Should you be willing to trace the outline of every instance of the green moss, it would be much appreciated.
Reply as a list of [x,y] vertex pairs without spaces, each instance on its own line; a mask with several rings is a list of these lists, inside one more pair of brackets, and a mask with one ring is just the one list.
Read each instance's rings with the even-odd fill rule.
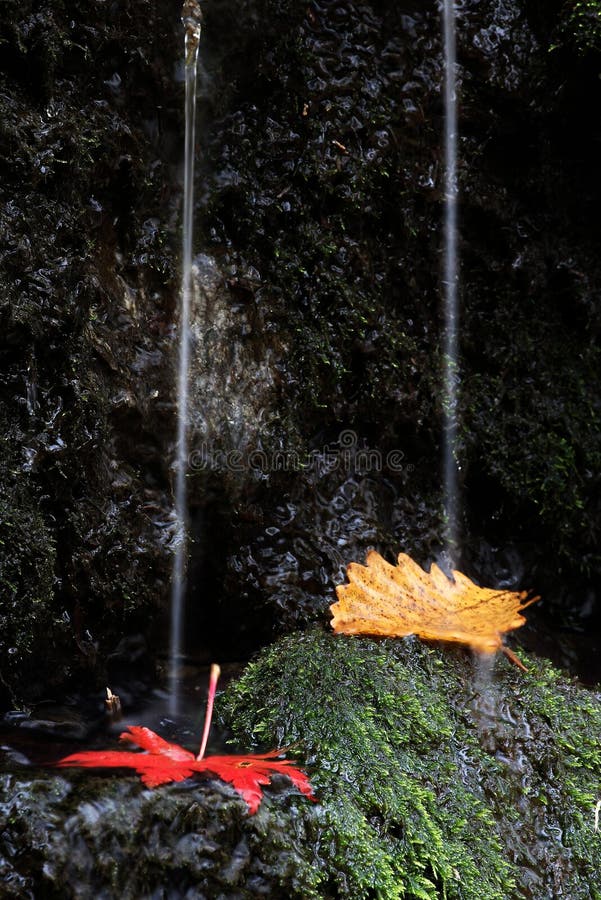
[[597,0],[569,0],[563,14],[561,26],[561,32],[566,42],[572,45],[580,54],[584,55],[592,51],[597,52],[601,51],[601,2]]
[[601,863],[599,844],[591,840],[595,800],[601,769],[598,735],[601,728],[601,706],[596,697],[569,684],[547,664],[534,661],[527,676],[499,660],[494,682],[489,682],[464,652],[431,648],[411,639],[397,642],[339,638],[317,632],[289,637],[263,653],[226,693],[226,719],[240,741],[295,746],[308,760],[321,805],[319,839],[310,850],[320,874],[318,892],[305,895],[366,898],[506,898],[530,881],[539,896],[549,896],[560,881],[567,897],[595,897],[593,872]]
[[478,896],[477,884],[485,885],[488,897],[505,897],[512,883],[509,864],[504,860],[493,817],[481,796],[461,785],[456,755],[467,735],[458,734],[444,696],[430,686],[440,662],[433,651],[423,651],[424,670],[408,670],[385,646],[366,641],[337,640],[317,634],[285,640],[252,665],[228,696],[228,719],[237,731],[264,742],[300,745],[315,764],[313,779],[325,811],[323,840],[319,842],[324,858],[324,882],[333,881],[339,897],[396,897]]
[[[512,525],[515,537],[521,518],[548,529],[557,553],[567,559],[578,549],[577,566],[588,575],[598,567],[598,500],[593,487],[601,462],[598,434],[601,427],[601,415],[596,396],[600,388],[601,354],[594,341],[574,340],[562,326],[561,317],[549,308],[542,308],[540,317],[514,312],[510,323],[508,312],[499,307],[490,314],[491,326],[485,332],[481,344],[482,370],[466,378],[464,389],[466,408],[463,423],[466,455],[477,469],[483,471],[511,497],[516,513]],[[496,343],[498,329],[513,333],[512,347],[499,347]],[[561,373],[561,390],[551,389],[557,373]],[[538,348],[541,339],[546,346],[542,355]]]

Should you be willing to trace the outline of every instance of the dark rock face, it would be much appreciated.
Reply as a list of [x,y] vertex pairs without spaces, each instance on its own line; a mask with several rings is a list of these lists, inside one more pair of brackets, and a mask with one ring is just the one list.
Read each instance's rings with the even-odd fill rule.
[[[220,309],[240,310],[241,330],[210,335],[200,322],[198,358],[227,377],[227,350],[262,377],[244,379],[235,365],[227,389],[204,375],[196,380],[194,450],[205,443],[190,481],[192,524],[190,646],[201,643],[220,655],[245,653],[280,630],[321,618],[346,564],[373,545],[386,552],[404,549],[426,562],[440,551],[440,301],[442,65],[438,7],[432,2],[316,2],[306,5],[284,0],[216,0],[207,8],[201,55],[197,240],[219,285]],[[0,253],[2,484],[1,633],[5,694],[34,694],[74,672],[98,673],[120,636],[142,630],[166,601],[170,540],[169,459],[173,428],[172,363],[183,98],[174,74],[182,37],[172,4],[124,0],[112,3],[9,3],[0,9],[0,223],[5,237]],[[575,609],[585,588],[596,604],[599,513],[599,308],[597,123],[589,111],[599,92],[597,46],[573,38],[575,10],[561,18],[561,3],[468,1],[459,10],[463,394],[462,469],[466,504],[464,568],[483,581],[530,585]],[[256,404],[263,390],[269,407],[250,435],[221,431],[213,447],[202,410],[219,410],[225,422],[238,389]],[[226,457],[242,446],[242,461]]]
[[[440,25],[436,5],[379,3],[247,4],[240,15],[226,2],[217,5],[206,32],[208,62],[217,91],[207,130],[199,221],[204,223],[204,247],[219,258],[233,290],[261,314],[260,329],[275,333],[288,351],[280,363],[281,429],[266,428],[267,465],[225,524],[231,550],[223,553],[228,604],[242,598],[239,612],[266,604],[270,623],[275,605],[280,629],[322,614],[335,575],[369,546],[407,550],[425,560],[440,550],[440,254],[442,207],[442,134]],[[560,18],[560,6],[507,2],[466,2],[459,12],[460,142],[462,297],[462,471],[465,506],[464,566],[488,582],[536,584],[549,601],[580,607],[582,595],[595,596],[598,586],[599,468],[598,227],[599,176],[595,161],[598,125],[585,111],[599,92],[597,55],[578,55],[569,16]],[[299,471],[290,475],[269,462],[274,453]],[[361,465],[358,450],[379,453],[376,464]]]
[[601,184],[593,159],[600,131],[586,114],[587,104],[599,101],[598,59],[571,57],[566,45],[550,53],[549,15],[545,28],[510,4],[500,4],[494,23],[484,27],[478,10],[467,14],[474,30],[464,80],[463,266],[464,272],[465,441],[468,464],[466,487],[473,516],[504,518],[500,531],[519,540],[540,542],[539,550],[528,554],[532,575],[545,583],[551,575],[545,555],[552,552],[557,570],[566,565],[574,576],[578,570],[594,582],[598,579],[599,473],[599,292],[601,273],[597,264],[598,229],[595,220]]
[[[324,618],[334,582],[369,547],[412,552],[423,564],[440,551],[440,299],[442,68],[438,8],[435,2],[214,0],[203,31],[197,193],[200,304],[195,327],[190,638],[214,657],[248,652],[277,633]],[[168,592],[171,521],[169,491],[182,99],[175,71],[182,38],[172,3],[4,0],[0,12],[0,665],[2,703],[40,696],[77,677],[80,683],[145,652],[140,632],[159,620]],[[315,806],[280,784],[253,819],[227,789],[193,782],[150,793],[133,780],[40,774],[17,749],[5,747],[0,783],[0,870],[7,896],[184,896],[338,898],[417,896],[512,896],[592,896],[600,862],[598,842],[591,841],[600,769],[598,700],[533,660],[528,678],[505,668],[491,693],[475,684],[465,656],[410,642],[339,641],[317,629],[288,637],[263,652],[225,699],[226,719],[245,750],[257,741],[301,743],[323,804]],[[577,613],[586,587],[590,616],[596,608],[599,513],[599,178],[598,167],[599,31],[581,32],[582,21],[599,24],[594,6],[534,0],[465,0],[460,9],[463,488],[465,495],[465,569],[488,583],[531,586]],[[87,740],[90,734],[77,718],[57,725],[51,737]]]
[[102,669],[104,657],[125,631],[137,630],[163,597],[167,563],[166,433],[157,424],[171,404],[168,349],[172,314],[172,252],[166,237],[170,198],[169,152],[173,61],[167,4],[55,3],[45,4],[6,2],[0,11],[0,168],[1,216],[0,284],[2,464],[2,559],[0,563],[3,682],[10,694],[34,695],[72,672]]

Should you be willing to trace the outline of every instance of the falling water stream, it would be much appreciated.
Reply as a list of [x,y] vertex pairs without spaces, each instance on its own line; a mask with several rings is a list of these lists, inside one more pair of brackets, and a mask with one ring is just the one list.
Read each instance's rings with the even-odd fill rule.
[[[459,482],[460,466],[458,452],[458,402],[460,386],[459,345],[460,312],[459,303],[458,204],[457,164],[458,154],[457,74],[456,69],[456,0],[442,0],[444,68],[444,198],[443,243],[443,274],[442,279],[444,315],[443,375],[443,561],[448,571],[459,566],[461,552],[461,536],[460,532],[461,502]],[[481,699],[474,706],[475,723],[481,732],[490,719],[495,720],[494,695],[492,691],[492,657],[485,654],[476,654],[475,696]]]
[[459,522],[460,518],[459,471],[457,453],[458,417],[459,363],[458,355],[459,321],[457,226],[458,190],[457,181],[457,147],[458,139],[456,61],[456,19],[455,0],[443,0],[444,86],[444,210],[443,292],[444,302],[444,374],[443,399],[444,421],[443,428],[444,550],[449,566],[457,565],[460,552]]
[[175,474],[175,508],[177,528],[172,576],[169,669],[170,692],[169,699],[169,710],[171,715],[177,714],[179,705],[178,666],[182,650],[183,624],[183,610],[185,594],[187,559],[187,496],[186,481],[188,465],[188,396],[190,349],[190,307],[193,288],[193,225],[195,122],[197,63],[202,16],[198,3],[193,0],[186,0],[182,10],[182,20],[185,31],[185,156],[184,173],[182,269],[179,332],[179,363],[177,389],[177,436]]

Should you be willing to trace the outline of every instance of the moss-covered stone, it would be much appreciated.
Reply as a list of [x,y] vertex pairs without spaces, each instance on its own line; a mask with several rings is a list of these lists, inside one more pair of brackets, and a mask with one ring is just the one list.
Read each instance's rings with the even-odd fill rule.
[[431,647],[411,638],[398,641],[337,637],[317,630],[287,637],[262,653],[216,702],[234,737],[233,752],[284,746],[308,771],[319,801],[313,804],[281,777],[266,789],[258,814],[249,817],[245,803],[220,781],[194,780],[149,791],[133,775],[43,772],[19,765],[20,758],[3,747],[5,773],[0,780],[0,870],[6,896],[64,898],[168,896],[245,900],[264,896],[287,900],[507,900],[524,896],[600,900],[601,849],[594,829],[601,768],[601,697],[574,684],[544,661],[524,657],[529,673],[520,672],[500,656],[493,667],[460,649]]
[[321,874],[314,897],[358,898],[437,897],[483,898],[524,896],[600,897],[599,871],[601,852],[593,831],[601,762],[598,736],[601,725],[600,698],[570,683],[546,663],[532,658],[526,675],[499,659],[493,673],[465,652],[437,649],[410,639],[396,642],[337,637],[316,632],[284,639],[253,662],[226,694],[227,720],[239,740],[298,747],[310,760],[313,781],[322,805],[320,816],[322,834],[313,852]]

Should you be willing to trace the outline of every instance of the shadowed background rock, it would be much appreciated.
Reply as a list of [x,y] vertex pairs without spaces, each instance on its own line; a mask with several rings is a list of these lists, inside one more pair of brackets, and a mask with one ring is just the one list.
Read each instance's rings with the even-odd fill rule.
[[[249,396],[268,398],[266,422],[237,439],[268,453],[336,450],[340,432],[352,428],[359,446],[403,453],[402,469],[363,474],[351,467],[232,472],[226,465],[195,472],[189,483],[193,538],[188,651],[242,656],[279,632],[326,616],[334,581],[370,547],[402,546],[425,565],[440,551],[440,406],[441,38],[435,3],[311,3],[216,0],[205,23],[199,105],[203,143],[197,174],[197,252],[203,250],[220,293],[215,312],[240,308],[241,333],[230,332],[232,358],[244,361]],[[177,9],[128,0],[117,5],[9,2],[0,11],[2,230],[1,278],[3,463],[3,674],[6,695],[36,694],[76,672],[97,678],[122,637],[150,631],[153,651],[160,648],[173,532],[168,461],[172,458],[174,323],[182,121],[181,86],[173,76],[181,51]],[[596,46],[584,46],[557,5],[465,2],[458,17],[461,149],[461,252],[464,272],[462,446],[466,538],[462,569],[488,584],[519,590],[527,580],[572,626],[592,629],[597,621],[599,500],[598,199],[597,124],[589,109],[599,95]],[[197,376],[194,418],[202,438],[203,410],[226,410],[236,385],[218,385],[204,374]],[[211,609],[193,600],[202,593],[213,598]],[[215,357],[227,358],[219,336]]]

